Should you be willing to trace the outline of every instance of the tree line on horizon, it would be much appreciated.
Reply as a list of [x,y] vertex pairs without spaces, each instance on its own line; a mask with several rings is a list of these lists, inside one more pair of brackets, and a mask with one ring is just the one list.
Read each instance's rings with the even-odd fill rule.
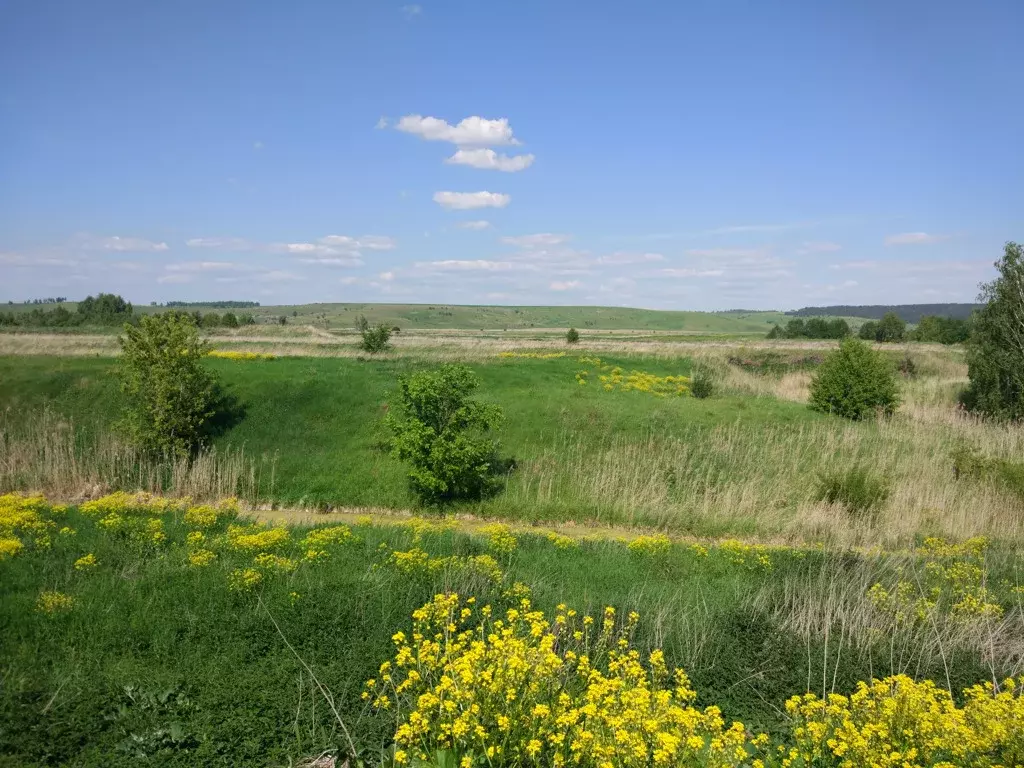
[[919,324],[924,316],[933,316],[967,320],[974,311],[982,309],[985,305],[976,303],[941,303],[936,304],[870,305],[839,305],[812,307],[805,307],[785,312],[787,316],[798,317],[831,316],[862,318],[879,321],[891,312],[908,324]]
[[[59,301],[53,310],[44,310],[35,305],[30,311],[12,312],[0,312],[0,327],[51,328],[70,328],[86,326],[106,326],[137,325],[140,319],[132,304],[116,294],[100,293],[96,297],[90,296],[78,303],[74,311],[70,311]],[[234,328],[257,323],[251,312],[238,315],[230,311],[222,314],[215,312],[184,312],[176,306],[215,306],[215,304],[195,304],[184,302],[168,302],[168,312],[189,315],[198,328]],[[254,302],[219,302],[228,305],[238,304],[247,305],[259,304]]]

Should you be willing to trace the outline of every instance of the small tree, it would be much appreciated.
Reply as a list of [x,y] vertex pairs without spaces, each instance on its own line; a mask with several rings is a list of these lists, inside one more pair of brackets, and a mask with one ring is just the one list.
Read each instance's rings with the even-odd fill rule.
[[893,312],[887,312],[879,322],[876,329],[876,342],[895,343],[903,341],[906,331],[906,324],[898,315]]
[[137,325],[126,324],[119,340],[122,351],[118,366],[121,388],[127,399],[124,425],[135,443],[151,454],[187,456],[203,444],[209,424],[216,411],[217,383],[213,374],[201,364],[209,349],[208,344],[199,338],[196,326],[190,315],[173,312],[143,316]]
[[578,343],[580,339],[580,334],[574,327],[570,327],[566,334],[566,342],[571,345]]
[[392,451],[394,456],[411,464],[409,479],[413,490],[425,503],[438,503],[461,498],[481,498],[496,489],[495,469],[497,460],[497,445],[487,434],[501,423],[502,415],[500,408],[473,400],[470,396],[480,383],[474,373],[465,365],[449,364],[438,369],[400,377],[398,399],[385,421],[392,434]]
[[371,327],[365,316],[360,315],[356,322],[356,328],[362,337],[359,346],[363,351],[373,354],[386,351],[390,348],[390,338],[393,330],[383,322]]
[[892,414],[898,406],[899,402],[897,379],[894,370],[884,355],[858,340],[850,338],[841,341],[839,349],[827,356],[810,385],[810,405],[815,410],[838,415],[857,420],[869,418],[877,413]]
[[962,398],[964,405],[983,414],[1001,419],[1016,420],[1024,419],[1024,247],[1009,241],[1005,246],[1003,257],[995,264],[999,274],[995,280],[983,285],[980,297],[987,304],[974,317],[967,346],[968,375],[970,383]]
[[240,325],[238,319],[234,313],[230,312],[226,312],[221,318],[221,323],[224,327],[231,328],[236,328]]
[[858,331],[858,335],[860,339],[868,341],[875,341],[878,331],[878,322],[870,320],[861,325]]

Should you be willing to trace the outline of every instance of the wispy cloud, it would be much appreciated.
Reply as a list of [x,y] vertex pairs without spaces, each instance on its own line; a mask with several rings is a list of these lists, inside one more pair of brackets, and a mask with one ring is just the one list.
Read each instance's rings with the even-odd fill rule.
[[552,291],[566,291],[576,289],[580,287],[580,281],[576,280],[571,281],[552,281],[549,286]]
[[450,210],[470,210],[484,208],[503,208],[507,206],[511,199],[510,195],[485,191],[473,192],[438,191],[433,196],[433,200],[444,208]]
[[943,241],[949,239],[951,235],[943,234],[931,234],[924,232],[910,232],[906,233],[894,234],[886,237],[884,242],[886,246],[928,244]]
[[627,265],[648,263],[665,261],[665,256],[659,253],[618,251],[614,253],[598,257],[596,261],[597,264],[610,266],[617,265]]
[[566,242],[570,239],[570,235],[549,233],[538,233],[533,234],[514,236],[507,236],[500,238],[503,243],[523,248],[535,248],[555,246]]
[[656,274],[668,277],[682,278],[693,277],[718,277],[724,275],[725,271],[721,269],[674,268],[666,268],[658,270]]
[[99,236],[88,234],[80,234],[73,239],[72,245],[87,250],[101,250],[119,252],[131,252],[138,253],[167,251],[170,247],[164,242],[159,242],[137,237],[107,236]]
[[768,257],[770,252],[766,249],[762,248],[711,248],[709,249],[691,249],[687,251],[687,255],[697,258],[716,259],[762,259]]
[[401,11],[404,17],[407,21],[411,21],[422,15],[423,11],[422,7],[417,4],[410,4],[402,6]]
[[487,229],[491,227],[491,222],[484,220],[475,220],[473,221],[469,221],[461,222],[456,225],[457,228],[461,229],[478,231]]
[[815,253],[822,253],[835,252],[841,250],[842,246],[836,243],[827,241],[816,241],[812,242],[804,242],[797,251],[797,255],[803,255]]

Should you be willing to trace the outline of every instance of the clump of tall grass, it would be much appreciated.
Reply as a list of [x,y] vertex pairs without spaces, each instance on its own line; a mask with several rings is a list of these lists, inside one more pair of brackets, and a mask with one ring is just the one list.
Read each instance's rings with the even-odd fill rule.
[[890,488],[887,480],[871,472],[867,467],[860,464],[836,470],[825,470],[818,475],[817,493],[820,500],[830,504],[841,504],[851,515],[862,517],[876,511],[890,496]]
[[13,414],[9,412],[0,413],[0,491],[40,491],[54,498],[88,498],[110,490],[143,491],[191,496],[197,499],[212,499],[233,496],[253,502],[272,494],[275,477],[276,456],[251,457],[241,448],[208,449],[191,458],[178,457],[152,458],[107,431],[81,428],[49,411]]

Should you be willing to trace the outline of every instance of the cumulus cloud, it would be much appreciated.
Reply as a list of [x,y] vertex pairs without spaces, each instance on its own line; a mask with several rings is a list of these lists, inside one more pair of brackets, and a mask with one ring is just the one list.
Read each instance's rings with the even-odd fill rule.
[[339,235],[329,235],[318,239],[319,243],[330,246],[341,246],[355,249],[378,250],[391,250],[397,248],[397,243],[395,239],[389,236],[365,235],[357,238]]
[[433,196],[433,200],[444,208],[450,210],[468,210],[492,207],[497,208],[503,208],[507,206],[511,199],[510,195],[485,191],[473,192],[438,191]]
[[491,222],[484,220],[475,220],[473,221],[467,221],[458,223],[456,226],[461,229],[472,230],[478,231],[487,229],[491,227]]
[[534,234],[515,236],[507,236],[501,238],[501,242],[523,248],[537,248],[554,246],[566,242],[570,239],[570,235],[547,233],[538,233]]
[[477,169],[496,170],[506,172],[518,172],[526,169],[534,162],[535,156],[531,154],[512,156],[497,153],[491,149],[477,148],[479,149],[458,149],[453,156],[444,161],[449,164],[470,166]]
[[925,244],[933,243],[949,239],[950,235],[938,234],[931,234],[923,232],[910,232],[906,233],[894,234],[886,237],[884,242],[886,246]]
[[576,289],[580,286],[580,281],[575,280],[571,281],[552,281],[549,286],[551,290],[558,291],[564,291]]
[[417,262],[414,267],[431,271],[505,271],[524,268],[526,265],[502,261],[478,260],[442,260],[426,262]]
[[439,118],[413,114],[401,117],[395,126],[397,130],[418,136],[428,141],[445,141],[461,146],[492,146],[517,145],[521,143],[514,138],[512,129],[507,118],[489,120],[475,115],[464,119],[454,126]]

